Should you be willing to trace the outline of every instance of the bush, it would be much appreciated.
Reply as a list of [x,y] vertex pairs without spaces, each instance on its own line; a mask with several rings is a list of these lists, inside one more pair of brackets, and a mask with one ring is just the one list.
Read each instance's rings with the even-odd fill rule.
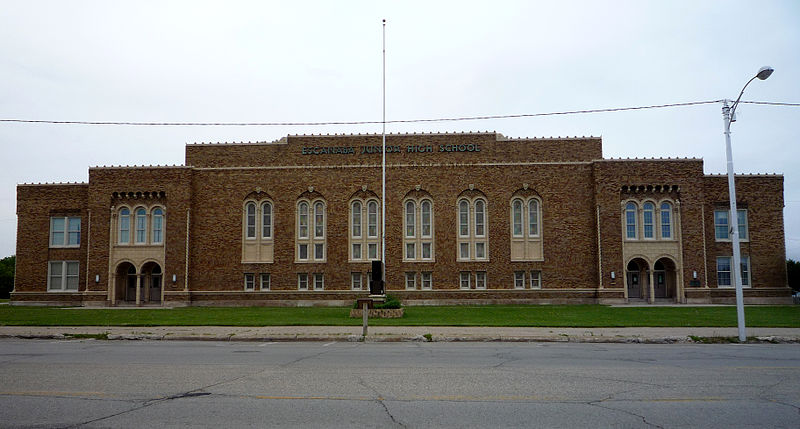
[[0,259],[0,299],[6,299],[10,297],[10,292],[12,291],[14,283],[15,257],[14,255]]
[[[375,303],[373,308],[378,309],[398,309],[402,307],[401,301],[397,297],[393,295],[388,295],[387,293],[386,297],[386,301],[382,303]],[[352,308],[357,309],[359,308],[358,301],[355,301]]]

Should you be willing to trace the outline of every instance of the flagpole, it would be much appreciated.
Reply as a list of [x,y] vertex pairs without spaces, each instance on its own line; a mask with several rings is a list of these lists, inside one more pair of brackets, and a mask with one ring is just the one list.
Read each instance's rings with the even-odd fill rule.
[[386,20],[382,19],[382,26],[383,35],[382,40],[382,72],[383,76],[382,85],[382,202],[381,206],[382,210],[381,245],[381,260],[383,265],[382,276],[383,284],[385,285],[386,249],[385,239],[386,219],[386,63],[385,33],[386,25]]

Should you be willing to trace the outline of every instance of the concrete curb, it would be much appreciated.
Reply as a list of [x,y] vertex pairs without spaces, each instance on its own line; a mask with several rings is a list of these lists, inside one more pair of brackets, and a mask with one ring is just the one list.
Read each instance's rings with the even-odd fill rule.
[[[376,343],[393,342],[535,342],[558,343],[614,343],[637,344],[716,344],[737,343],[736,338],[727,336],[712,336],[702,337],[681,335],[675,336],[570,336],[566,335],[532,336],[468,335],[455,336],[439,335],[407,335],[385,334],[369,335],[365,338],[359,335],[307,335],[301,334],[261,336],[238,336],[234,333],[225,335],[202,333],[191,335],[167,333],[162,334],[124,333],[111,333],[83,332],[73,327],[71,333],[32,332],[28,333],[0,333],[0,338],[54,340],[99,340],[122,341],[216,341],[239,342],[372,342]],[[800,336],[749,336],[747,343],[790,344],[800,343]]]

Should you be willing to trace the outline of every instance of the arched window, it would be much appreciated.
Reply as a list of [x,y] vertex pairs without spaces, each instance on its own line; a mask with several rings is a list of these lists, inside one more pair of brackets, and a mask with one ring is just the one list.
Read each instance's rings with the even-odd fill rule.
[[516,237],[517,236],[522,236],[523,228],[522,230],[523,220],[522,201],[518,199],[513,201],[512,206],[512,220],[513,224],[512,229],[512,235]]
[[138,208],[135,212],[135,223],[136,227],[135,232],[135,243],[140,244],[146,243],[146,210],[143,208]]
[[426,196],[406,200],[404,205],[405,209],[405,213],[404,230],[405,228],[403,259],[405,261],[419,261],[432,262],[434,259],[433,236],[434,232],[433,219],[433,202]]
[[424,237],[431,237],[431,202],[428,200],[424,200],[421,205],[422,235]]
[[[297,233],[296,262],[324,262],[326,258],[325,242],[326,218],[326,207],[323,200],[318,199],[314,201],[300,200],[297,205]],[[313,236],[308,235],[310,231],[313,231]],[[314,212],[309,213],[310,209]]]
[[475,237],[481,237],[485,236],[485,204],[483,200],[475,200]]
[[416,205],[414,201],[408,201],[405,206],[406,208],[405,212],[406,224],[406,231],[405,236],[409,238],[416,236],[415,228],[416,210]]
[[308,238],[308,211],[309,207],[307,202],[301,202],[298,206],[298,215],[299,221],[298,234],[298,238]]
[[461,200],[459,204],[459,235],[463,237],[469,237],[469,203],[465,200]]
[[487,229],[486,201],[480,197],[470,199],[462,198],[458,204],[458,222],[459,226],[458,249],[457,259],[461,261],[480,260],[488,260],[488,254]]
[[[379,205],[376,199],[363,200],[359,199],[351,202],[350,206],[351,214],[350,212],[351,231],[349,239],[350,247],[350,261],[359,261],[367,259],[374,260],[378,258],[378,227],[379,217],[378,213]],[[366,254],[363,252],[366,247]],[[361,233],[366,230],[366,234]]]
[[529,236],[534,237],[539,236],[539,205],[537,199],[532,199],[529,201],[528,208],[529,221],[528,223],[529,227],[528,232]]
[[654,204],[650,202],[645,202],[643,205],[643,231],[645,239],[650,239],[654,238]]
[[661,239],[672,239],[672,205],[667,202],[663,202],[660,207],[661,231]]
[[314,210],[315,222],[314,220],[315,228],[315,238],[323,238],[325,229],[325,213],[324,204],[321,202],[316,202],[314,206]]
[[273,262],[274,254],[274,245],[273,240],[274,236],[273,219],[274,209],[272,201],[263,199],[259,201],[247,200],[244,204],[243,233],[242,254],[242,262],[250,262],[269,263]]
[[351,206],[352,238],[361,238],[362,220],[362,206],[359,201],[355,201]]
[[541,207],[540,200],[536,196],[524,197],[513,197],[511,203],[511,260],[516,261],[531,261],[543,259],[543,248],[540,227]]
[[372,238],[376,238],[378,236],[377,229],[377,221],[378,217],[377,213],[378,205],[376,201],[369,201],[367,205],[368,209],[368,217],[367,215],[368,223],[368,237]]
[[155,208],[152,212],[151,219],[152,229],[151,236],[152,244],[159,244],[163,243],[163,223],[164,213],[161,208]]
[[272,238],[272,204],[269,202],[265,202],[261,204],[262,216],[262,239],[268,239]]
[[130,239],[130,210],[127,208],[121,208],[119,216],[119,243],[124,244],[129,243]]
[[246,205],[246,238],[251,239],[256,239],[256,204],[251,202]]
[[626,204],[625,214],[626,236],[627,239],[637,239],[637,224],[636,220],[637,216],[637,206],[632,201]]

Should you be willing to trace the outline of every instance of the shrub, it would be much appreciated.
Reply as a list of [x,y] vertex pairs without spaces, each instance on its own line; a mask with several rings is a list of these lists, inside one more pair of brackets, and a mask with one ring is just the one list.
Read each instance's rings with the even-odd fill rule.
[[[386,297],[386,301],[382,303],[375,303],[373,308],[378,309],[398,309],[402,307],[401,301],[397,297],[393,295],[388,295],[387,293]],[[360,308],[358,305],[358,301],[355,301],[352,308],[356,309]]]

